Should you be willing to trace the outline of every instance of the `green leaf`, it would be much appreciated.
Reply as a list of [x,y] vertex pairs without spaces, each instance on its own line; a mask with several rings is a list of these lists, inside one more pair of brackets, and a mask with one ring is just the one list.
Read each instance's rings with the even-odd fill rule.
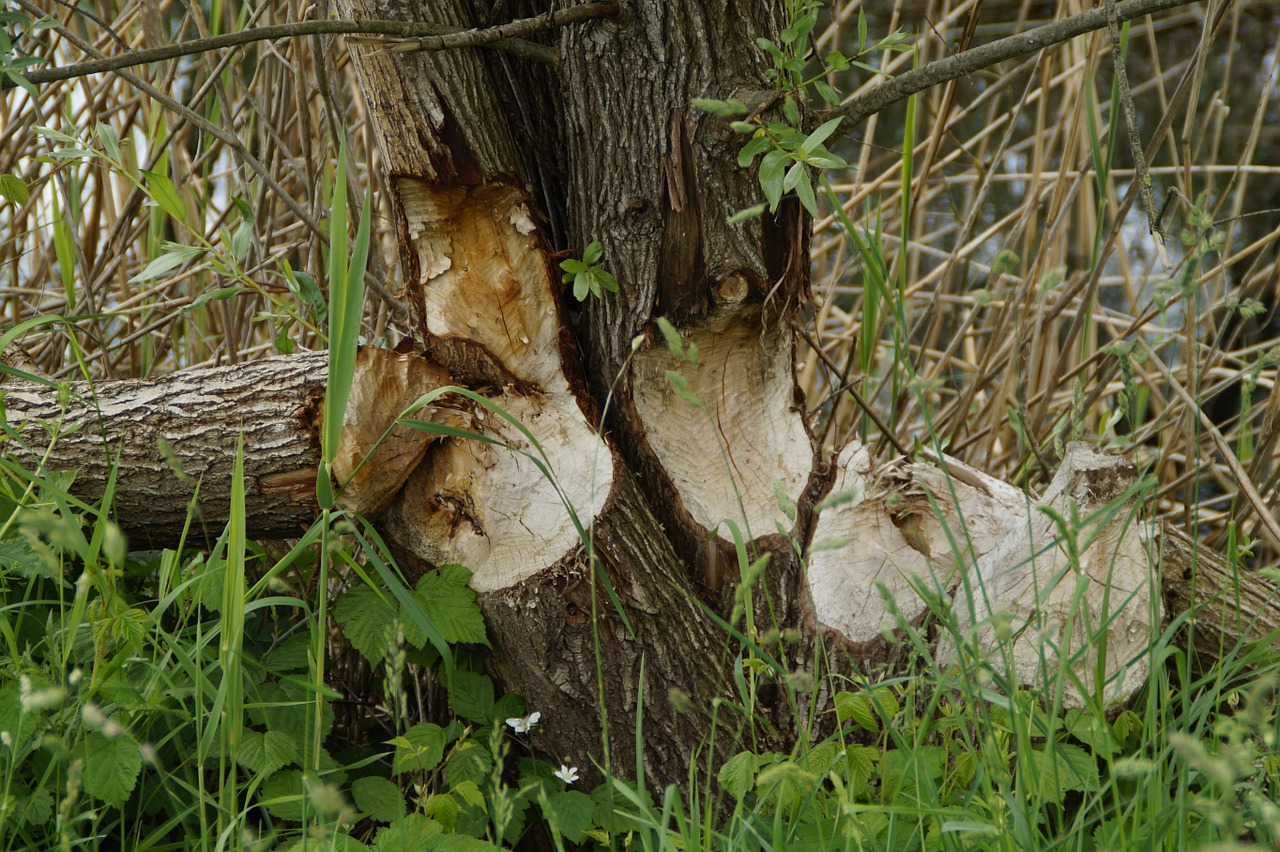
[[167,176],[153,171],[143,170],[146,180],[147,193],[163,211],[178,221],[185,221],[186,215],[186,208],[180,196],[173,183]]
[[[468,783],[476,787],[487,782],[491,774],[493,762],[492,756],[488,750],[471,739],[461,743],[453,750],[446,768],[446,776],[450,788],[457,790]],[[484,804],[482,796],[480,804]],[[463,795],[464,801],[468,797]]]
[[770,757],[749,752],[742,752],[729,759],[721,768],[717,776],[718,781],[725,791],[739,800],[755,786],[756,775],[761,766],[770,761]]
[[376,821],[390,823],[406,815],[406,806],[404,796],[399,787],[388,779],[375,776],[370,776],[357,779],[351,784],[351,793],[357,808],[366,813]]
[[437,725],[429,723],[420,723],[407,730],[404,735],[390,740],[387,744],[395,746],[392,770],[396,774],[408,772],[422,772],[432,770],[443,758],[445,743],[444,730]]
[[809,135],[801,146],[801,150],[808,153],[814,150],[824,142],[838,128],[844,117],[836,117],[820,125],[813,133]]
[[740,151],[738,157],[738,162],[739,166],[745,168],[751,165],[756,156],[770,148],[772,141],[768,136],[762,134],[747,142]]
[[741,210],[726,219],[726,224],[734,224],[756,218],[762,215],[768,204],[762,203]]
[[280,819],[296,822],[301,821],[304,815],[303,773],[299,770],[291,769],[277,772],[260,785],[258,793],[261,802],[272,815]]
[[189,260],[205,253],[205,249],[171,242],[162,243],[163,252],[149,262],[143,270],[129,280],[129,284],[155,279],[169,271],[180,266]]
[[467,586],[472,574],[465,566],[447,565],[423,576],[415,587],[415,596],[420,601],[429,620],[448,643],[488,644],[483,616],[475,599],[475,593]]
[[590,797],[584,793],[572,790],[554,793],[547,797],[547,802],[543,807],[543,813],[549,823],[566,839],[575,844],[582,843],[586,830],[591,827],[594,805]]
[[377,852],[431,852],[440,848],[439,843],[443,836],[443,827],[423,814],[413,813],[396,821],[379,831],[371,848]]
[[96,134],[110,158],[117,163],[122,163],[122,158],[119,143],[118,133],[109,125],[104,123],[99,123],[96,128]]
[[729,117],[748,114],[749,108],[739,99],[720,100],[697,98],[691,100],[693,106],[703,111],[722,117]]
[[849,775],[858,782],[865,784],[872,776],[876,764],[880,758],[881,752],[874,747],[855,744],[846,746],[845,752]]
[[194,300],[183,312],[188,312],[200,309],[210,302],[227,300],[243,292],[247,292],[248,288],[240,286],[227,286],[203,293]]
[[348,642],[372,664],[380,665],[385,658],[389,647],[387,625],[392,623],[396,614],[395,608],[372,588],[366,585],[359,585],[347,591],[334,607],[334,617],[344,628],[343,632]]
[[455,714],[464,718],[482,725],[487,725],[493,721],[494,695],[493,682],[487,675],[463,671],[456,671],[449,688],[450,702]]
[[783,185],[787,165],[792,161],[785,151],[775,149],[766,154],[761,163],[758,179],[769,205],[770,212],[774,212],[784,192]]
[[598,241],[592,241],[586,248],[583,255],[583,262],[589,266],[594,266],[598,264],[602,256],[603,251],[602,244]]
[[29,195],[26,183],[16,175],[8,173],[0,173],[0,194],[16,206],[21,206],[27,203]]
[[141,767],[141,757],[138,745],[130,735],[122,733],[109,738],[98,732],[92,732],[86,736],[84,744],[84,777],[85,789],[90,795],[115,808],[122,808],[135,787]]
[[270,730],[264,733],[246,728],[242,730],[240,747],[235,754],[236,761],[256,774],[264,776],[270,775],[291,764],[298,762],[301,756],[301,750],[297,741],[289,734],[282,731]]
[[872,708],[868,696],[860,693],[838,692],[834,701],[838,721],[842,724],[851,719],[856,724],[863,729],[874,732],[879,730],[879,721]]
[[835,106],[839,104],[842,98],[839,92],[822,80],[814,80],[813,85],[819,96],[826,103],[830,106]]

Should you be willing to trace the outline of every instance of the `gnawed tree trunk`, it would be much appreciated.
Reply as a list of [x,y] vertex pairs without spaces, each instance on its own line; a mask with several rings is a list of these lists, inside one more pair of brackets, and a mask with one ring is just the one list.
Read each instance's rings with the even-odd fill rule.
[[[731,673],[738,646],[710,612],[749,632],[800,637],[768,646],[787,669],[804,673],[818,641],[849,652],[832,656],[838,666],[892,666],[897,648],[875,581],[883,580],[907,622],[921,623],[929,597],[947,598],[970,565],[987,586],[1026,577],[1017,553],[1049,547],[1046,530],[1022,493],[958,463],[878,465],[863,448],[850,447],[832,462],[819,452],[807,429],[793,374],[795,338],[789,323],[808,285],[807,218],[792,200],[775,216],[730,226],[727,217],[759,200],[754,177],[735,165],[739,136],[689,105],[695,96],[760,101],[764,70],[754,41],[783,27],[782,2],[635,0],[620,21],[571,26],[558,35],[559,73],[495,53],[382,52],[375,44],[352,47],[396,210],[405,299],[414,312],[416,355],[363,350],[336,472],[346,506],[375,516],[406,569],[419,572],[454,561],[468,566],[491,627],[494,676],[544,715],[544,740],[583,769],[595,763],[633,774],[632,724],[643,715],[645,772],[656,785],[687,779],[690,758],[704,748],[717,698],[735,698]],[[81,430],[60,442],[59,467],[82,469],[80,485],[94,497],[117,450],[132,494],[114,506],[125,527],[163,534],[183,515],[192,485],[179,485],[155,446],[163,433],[189,473],[200,474],[205,521],[218,523],[238,431],[244,433],[254,535],[289,535],[312,517],[323,356],[190,373],[157,383],[108,382],[74,397]],[[1163,549],[1163,591],[1171,607],[1202,601],[1225,636],[1276,625],[1275,610],[1255,578],[1233,577],[1180,541]],[[523,431],[487,407],[449,403],[418,415],[481,432],[507,446],[456,439],[435,440],[400,425],[379,445],[398,413],[420,395],[448,383],[472,387],[524,426]],[[622,289],[573,313],[564,306],[554,250],[577,252],[597,239]],[[483,0],[343,0],[342,15],[468,26],[490,22]],[[785,675],[758,693],[777,739],[757,748],[786,747],[799,735]],[[1080,448],[1048,499],[1060,512],[1110,499],[1077,487],[1097,455]],[[19,388],[5,398],[10,419],[31,442],[40,427],[20,424],[56,415],[48,392]],[[1122,529],[1095,540],[1088,573],[1105,588],[1114,551],[1137,540],[1139,531]],[[1240,627],[1222,596],[1235,578],[1262,621]],[[739,540],[746,560],[761,571],[748,598],[739,597]],[[681,334],[684,357],[676,358],[654,325],[668,318]],[[841,491],[852,497],[818,516],[819,501]],[[613,729],[613,754],[601,751],[604,718]],[[1021,607],[1027,620],[1049,599],[1038,595]],[[521,12],[516,2],[493,12],[504,20]],[[718,750],[732,746],[733,730],[715,740]],[[844,548],[820,548],[843,536]]]

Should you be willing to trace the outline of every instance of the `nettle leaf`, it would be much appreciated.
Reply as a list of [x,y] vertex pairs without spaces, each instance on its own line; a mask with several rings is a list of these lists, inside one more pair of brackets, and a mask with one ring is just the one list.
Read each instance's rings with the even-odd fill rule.
[[357,779],[351,784],[351,793],[357,808],[377,821],[390,823],[404,816],[406,812],[406,804],[403,793],[398,786],[386,778],[371,776]]
[[575,844],[583,842],[586,830],[591,827],[594,804],[589,796],[579,791],[564,791],[551,794],[542,808],[544,816],[550,824],[556,828],[564,838]]
[[440,823],[449,834],[455,831],[457,819],[462,810],[461,804],[449,793],[431,795],[422,806],[423,813]]
[[138,744],[130,735],[122,733],[109,738],[98,732],[92,732],[86,736],[84,744],[84,777],[85,789],[90,795],[115,808],[122,808],[135,787],[141,767],[141,757]]
[[444,755],[445,739],[443,730],[440,726],[429,723],[421,723],[412,727],[401,736],[390,740],[387,744],[395,746],[392,771],[397,773],[429,771],[439,764]]
[[449,691],[450,702],[455,714],[464,718],[482,725],[488,725],[494,719],[493,712],[495,702],[493,681],[485,674],[461,671],[455,671]]
[[467,585],[471,577],[470,569],[457,565],[447,565],[427,574],[418,582],[415,592],[428,618],[448,643],[455,644],[460,643],[488,645],[483,616],[476,601],[474,591]]
[[241,736],[241,745],[235,756],[239,763],[259,775],[270,775],[291,764],[298,762],[301,756],[301,750],[296,739],[286,732],[271,729],[265,733],[249,729],[244,729]]
[[362,585],[353,588],[343,595],[334,610],[334,617],[344,628],[344,634],[349,643],[371,663],[380,664],[386,656],[390,644],[386,626],[394,621],[396,611],[392,604],[367,585]]

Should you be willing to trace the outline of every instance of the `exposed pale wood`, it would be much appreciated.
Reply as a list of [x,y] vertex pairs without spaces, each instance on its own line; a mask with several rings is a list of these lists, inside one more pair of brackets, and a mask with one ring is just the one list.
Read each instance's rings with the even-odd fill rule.
[[1123,704],[1145,683],[1150,669],[1149,648],[1162,621],[1160,602],[1154,586],[1155,569],[1141,538],[1131,488],[1137,479],[1133,463],[1080,443],[1068,445],[1066,456],[1042,499],[1008,518],[1007,533],[995,548],[979,558],[956,593],[953,608],[959,632],[959,645],[946,635],[939,642],[938,662],[945,666],[963,652],[1028,687],[1041,686],[1061,668],[1069,668],[1075,676],[1059,679],[1065,706],[1081,707],[1100,694],[1106,704]]
[[[453,383],[448,372],[415,354],[399,354],[367,346],[358,351],[356,368],[333,469],[335,484],[341,487],[338,498],[342,508],[374,517],[384,510],[419,463],[435,436],[396,422],[424,393]],[[435,404],[414,412],[414,418],[456,426],[466,425],[470,402],[460,397],[447,395]]]
[[895,601],[901,617],[918,626],[928,609],[917,590],[921,588],[939,598],[948,597],[959,581],[961,568],[990,552],[1008,532],[1010,521],[1022,515],[1027,498],[1012,486],[982,474],[953,459],[945,459],[945,468],[899,460],[877,466],[868,449],[854,442],[840,453],[830,507],[820,512],[809,557],[809,581],[816,621],[833,631],[864,666],[874,666],[893,659],[897,645],[884,639],[885,632],[895,627],[897,617],[886,608],[875,584],[882,583]]

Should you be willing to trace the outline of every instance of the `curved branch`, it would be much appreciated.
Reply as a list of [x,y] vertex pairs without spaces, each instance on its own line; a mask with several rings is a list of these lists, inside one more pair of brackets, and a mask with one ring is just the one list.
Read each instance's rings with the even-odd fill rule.
[[[897,76],[864,94],[853,98],[827,113],[829,117],[840,115],[857,124],[893,104],[921,91],[998,63],[1040,50],[1107,26],[1108,8],[1099,7],[1066,19],[1048,24],[937,60]],[[1125,21],[1188,4],[1197,0],[1129,0],[1115,5],[1114,10],[1118,21]]]

